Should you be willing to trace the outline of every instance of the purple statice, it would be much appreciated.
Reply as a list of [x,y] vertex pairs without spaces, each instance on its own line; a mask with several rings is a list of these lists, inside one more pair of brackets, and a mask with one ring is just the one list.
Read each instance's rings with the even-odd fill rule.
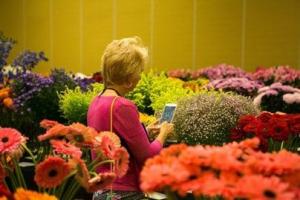
[[91,78],[78,78],[80,77],[74,79],[76,83],[81,89],[83,91],[87,91],[90,87],[92,83],[95,83],[95,80]]
[[219,79],[215,80],[208,84],[208,89],[214,88],[215,89],[221,89],[225,91],[233,91],[241,95],[250,96],[251,96],[255,95],[258,89],[262,87],[262,85],[255,81],[250,80],[246,78],[228,78],[224,79]]
[[13,39],[5,37],[3,33],[1,31],[0,34],[0,69],[5,65],[8,63],[6,61],[13,46],[13,45],[17,42],[13,40]]
[[26,103],[28,101],[31,99],[45,88],[49,87],[53,84],[53,80],[52,79],[48,77],[44,77],[38,74],[34,73],[25,73],[21,75],[20,74],[19,78],[14,81],[11,86],[12,88],[14,99],[14,104],[17,109],[23,107]]
[[48,60],[45,56],[44,52],[42,52],[42,51],[38,53],[27,50],[26,50],[18,56],[13,62],[12,66],[21,66],[23,69],[23,71],[30,70],[35,66],[41,61],[48,61]]
[[277,66],[279,67],[262,68],[258,68],[252,75],[253,79],[259,81],[263,82],[266,85],[270,85],[275,82],[279,82],[286,85],[299,86],[298,84],[300,81],[300,71],[292,68],[288,66]]
[[219,65],[210,67],[202,69],[200,75],[205,77],[212,81],[213,80],[220,79],[237,77],[238,78],[249,78],[250,80],[250,75],[246,72],[239,68],[232,65],[222,64]]

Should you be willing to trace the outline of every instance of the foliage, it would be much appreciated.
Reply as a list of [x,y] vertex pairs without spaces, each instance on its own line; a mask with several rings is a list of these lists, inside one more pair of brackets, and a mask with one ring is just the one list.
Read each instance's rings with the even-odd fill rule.
[[228,137],[230,129],[235,126],[240,116],[247,114],[256,114],[258,111],[249,98],[229,93],[206,91],[202,91],[199,95],[179,101],[174,119],[175,131],[179,142],[184,142],[188,144],[208,144],[221,145],[225,142],[229,141]]
[[89,106],[93,98],[102,91],[104,87],[103,84],[98,83],[94,83],[93,85],[92,83],[92,89],[86,91],[86,92],[81,90],[79,86],[74,89],[67,89],[62,93],[59,96],[59,106],[64,118],[68,120],[70,122],[79,122],[85,124],[86,124],[86,117],[88,109]]

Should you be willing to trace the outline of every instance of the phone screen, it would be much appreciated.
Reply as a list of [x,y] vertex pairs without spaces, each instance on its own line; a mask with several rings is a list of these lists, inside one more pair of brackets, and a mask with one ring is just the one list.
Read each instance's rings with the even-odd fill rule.
[[176,108],[176,104],[166,104],[166,107],[165,105],[164,110],[162,116],[160,120],[160,123],[164,122],[165,121],[166,121],[170,123],[172,120],[174,116]]

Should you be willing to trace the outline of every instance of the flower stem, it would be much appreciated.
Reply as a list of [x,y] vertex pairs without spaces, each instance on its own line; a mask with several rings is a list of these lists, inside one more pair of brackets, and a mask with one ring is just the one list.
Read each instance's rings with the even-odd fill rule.
[[30,156],[31,157],[34,164],[35,166],[37,164],[36,160],[30,149],[25,145],[27,144],[22,144],[22,146],[27,152]]

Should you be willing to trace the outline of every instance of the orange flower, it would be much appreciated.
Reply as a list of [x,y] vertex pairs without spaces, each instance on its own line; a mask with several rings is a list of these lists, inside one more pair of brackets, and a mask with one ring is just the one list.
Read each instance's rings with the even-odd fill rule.
[[39,141],[43,141],[51,138],[57,137],[66,136],[70,131],[69,127],[65,126],[61,124],[56,124],[58,125],[55,125],[46,131],[46,133],[42,135],[39,135],[38,138]]
[[6,97],[3,101],[4,106],[8,108],[12,108],[13,106],[13,102],[12,98],[8,97]]
[[80,148],[77,147],[71,144],[64,141],[56,140],[51,140],[50,142],[53,148],[55,153],[62,154],[64,154],[69,155],[73,157],[80,158],[82,156],[82,152],[81,152]]
[[90,178],[90,175],[86,165],[84,161],[75,157],[74,159],[70,160],[70,161],[74,163],[77,170],[77,172],[75,176],[76,179],[83,188],[87,189],[89,186],[88,182]]
[[95,192],[102,189],[106,188],[112,184],[116,177],[115,173],[101,173],[96,176],[88,181],[89,186],[88,189],[89,192]]
[[36,166],[34,179],[38,186],[46,188],[53,188],[61,184],[66,176],[70,173],[71,169],[71,166],[63,159],[59,157],[49,156],[49,157],[40,163]]
[[9,128],[0,128],[0,153],[4,153],[7,152],[11,153],[16,150],[20,147],[21,143],[25,141],[25,138],[21,135],[22,134],[15,129]]
[[45,119],[41,121],[40,124],[41,127],[48,130],[49,129],[58,124],[59,124],[57,121]]
[[74,123],[69,126],[70,130],[70,133],[66,136],[69,141],[73,142],[77,145],[82,146],[86,146],[90,147],[94,145],[95,137],[96,137],[98,133],[97,132],[94,128],[84,126],[83,124],[78,123]]
[[24,188],[19,188],[14,195],[14,199],[17,200],[56,200],[58,199],[54,196],[51,196],[45,193],[43,194],[28,190],[22,189]]
[[129,165],[129,155],[127,151],[124,147],[120,147],[122,148],[117,148],[113,153],[113,158],[115,161],[115,170],[116,174],[119,178],[124,176],[126,173],[128,169]]
[[9,92],[7,91],[1,91],[0,94],[0,100],[4,99],[5,98],[9,97]]
[[0,197],[0,200],[9,200],[4,196],[2,197]]
[[101,141],[104,136],[109,137],[112,142],[114,143],[115,147],[121,147],[121,143],[120,139],[115,133],[108,131],[102,131],[104,132],[100,132],[96,137],[96,140],[101,143]]
[[270,199],[287,200],[287,199],[291,200],[295,199],[295,195],[293,192],[289,191],[289,185],[280,181],[280,179],[276,177],[268,177],[268,178],[261,176],[256,176],[258,175],[254,176],[246,176],[240,179],[240,181],[236,184],[240,187],[237,187],[235,193],[235,197],[239,197],[241,199]]

